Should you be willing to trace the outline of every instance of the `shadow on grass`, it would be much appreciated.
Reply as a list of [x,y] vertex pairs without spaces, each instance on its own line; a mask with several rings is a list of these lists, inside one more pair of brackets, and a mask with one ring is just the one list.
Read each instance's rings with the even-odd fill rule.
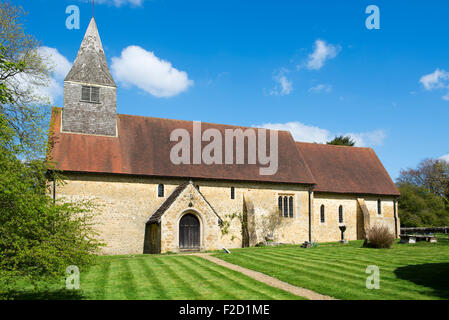
[[406,266],[397,268],[394,272],[398,278],[410,281],[418,285],[421,285],[433,289],[432,295],[436,296],[443,299],[449,299],[449,263],[428,263],[430,264],[410,265]]
[[14,290],[7,293],[0,293],[0,300],[79,300],[84,298],[80,292],[75,290],[60,289],[58,290],[41,290],[37,291],[33,290]]

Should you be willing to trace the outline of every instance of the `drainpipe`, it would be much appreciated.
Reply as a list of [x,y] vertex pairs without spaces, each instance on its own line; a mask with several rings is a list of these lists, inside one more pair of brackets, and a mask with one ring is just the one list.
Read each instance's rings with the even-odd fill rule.
[[395,234],[396,238],[398,238],[397,225],[397,199],[395,199],[393,200],[394,208],[394,213],[395,229]]
[[309,243],[313,242],[312,241],[312,206],[311,201],[312,189],[309,189],[308,194],[308,206],[309,224]]

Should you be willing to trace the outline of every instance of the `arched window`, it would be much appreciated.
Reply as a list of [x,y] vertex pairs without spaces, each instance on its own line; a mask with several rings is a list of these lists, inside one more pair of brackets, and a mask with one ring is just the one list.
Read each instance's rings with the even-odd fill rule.
[[163,184],[159,184],[158,187],[158,197],[164,197],[164,186]]
[[280,216],[293,218],[294,210],[294,201],[293,196],[289,195],[281,195],[279,196],[278,197],[278,208]]
[[284,217],[288,217],[288,197],[284,197],[284,207],[283,209]]
[[377,202],[377,207],[378,215],[381,215],[382,213],[382,204],[381,199],[378,199]]
[[320,210],[320,219],[321,223],[324,223],[325,221],[325,206],[323,205],[321,205]]
[[282,209],[283,205],[282,200],[283,202],[282,197],[283,196],[279,196],[278,199],[278,203],[279,213],[281,217],[282,215]]
[[293,218],[293,198],[291,195],[289,198],[289,217],[292,218]]
[[343,208],[341,204],[339,207],[339,223],[343,223],[344,222],[343,215]]
[[231,199],[235,199],[235,191],[234,187],[231,187]]

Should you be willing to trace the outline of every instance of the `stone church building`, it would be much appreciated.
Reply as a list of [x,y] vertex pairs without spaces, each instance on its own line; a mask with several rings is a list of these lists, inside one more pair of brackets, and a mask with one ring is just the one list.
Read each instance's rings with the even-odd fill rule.
[[[193,122],[187,121],[117,114],[117,86],[109,70],[96,24],[92,18],[74,63],[64,82],[64,107],[52,109],[50,158],[65,177],[65,183],[54,185],[52,193],[55,198],[73,200],[90,199],[96,203],[95,216],[96,229],[105,244],[103,254],[130,254],[176,252],[187,250],[207,250],[254,245],[270,236],[277,242],[297,244],[307,241],[325,242],[341,240],[340,226],[346,226],[345,240],[364,239],[367,229],[376,224],[386,224],[397,237],[399,228],[397,209],[398,190],[372,148],[363,148],[296,142],[288,131],[278,131],[278,166],[275,175],[260,175],[261,163],[251,164],[247,161],[242,164],[174,164],[170,159],[171,148],[177,143],[169,139],[173,130],[181,128],[192,134]],[[256,129],[218,124],[202,123],[203,129],[213,128],[224,134],[228,130],[241,130]]]

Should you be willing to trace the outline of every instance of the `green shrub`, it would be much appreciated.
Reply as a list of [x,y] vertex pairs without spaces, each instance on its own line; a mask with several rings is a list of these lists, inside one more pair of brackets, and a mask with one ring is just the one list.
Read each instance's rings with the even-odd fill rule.
[[375,226],[370,229],[367,235],[367,238],[365,242],[365,246],[373,248],[390,248],[394,242],[395,241],[395,237],[394,235],[387,226],[382,225],[380,226]]

